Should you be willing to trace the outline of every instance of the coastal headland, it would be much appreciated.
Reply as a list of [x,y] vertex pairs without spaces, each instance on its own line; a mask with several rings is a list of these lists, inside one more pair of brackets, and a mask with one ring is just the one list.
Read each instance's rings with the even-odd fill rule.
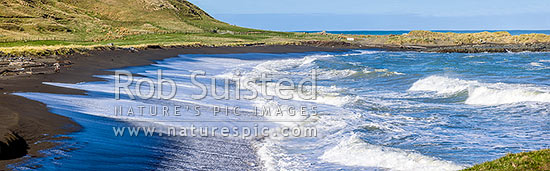
[[[28,0],[0,0],[0,69],[0,157],[0,170],[4,170],[6,165],[23,161],[22,156],[41,157],[40,151],[57,145],[48,140],[64,139],[63,135],[80,130],[80,126],[69,118],[51,113],[45,104],[11,94],[18,92],[36,92],[66,94],[82,94],[86,92],[42,84],[44,82],[73,83],[102,80],[92,75],[111,74],[107,69],[147,65],[159,60],[183,54],[265,53],[285,53],[315,51],[338,51],[348,49],[381,49],[393,51],[410,51],[452,53],[509,52],[550,52],[550,35],[538,34],[511,35],[507,32],[455,33],[441,33],[426,31],[414,31],[400,35],[345,35],[317,33],[278,32],[244,28],[228,24],[217,20],[196,6],[184,0],[159,0],[75,1],[53,0],[40,1]],[[122,12],[121,6],[128,8]],[[549,168],[546,164],[540,168]]]

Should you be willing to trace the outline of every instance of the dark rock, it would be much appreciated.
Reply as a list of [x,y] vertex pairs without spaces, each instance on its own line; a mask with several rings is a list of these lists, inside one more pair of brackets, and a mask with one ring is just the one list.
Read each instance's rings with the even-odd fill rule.
[[161,49],[163,48],[159,45],[148,45],[147,48],[154,49]]
[[31,68],[30,70],[32,75],[33,73],[33,75],[40,74],[50,74],[55,73],[55,68],[39,67],[35,68]]
[[64,65],[68,65],[72,64],[72,61],[68,60],[60,60],[62,61],[58,61],[56,62],[63,66]]
[[19,135],[15,132],[11,131],[10,132],[3,135],[3,139],[0,143],[0,160],[6,160],[18,158],[26,155],[28,151],[29,147],[26,141]]

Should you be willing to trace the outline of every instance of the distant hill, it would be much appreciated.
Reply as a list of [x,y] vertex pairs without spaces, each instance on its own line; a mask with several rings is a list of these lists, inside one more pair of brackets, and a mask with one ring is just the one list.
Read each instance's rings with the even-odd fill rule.
[[95,41],[115,39],[130,35],[157,33],[191,33],[214,32],[247,32],[258,31],[230,25],[215,19],[201,9],[186,0],[0,0],[0,40],[18,39],[27,40],[50,40]]

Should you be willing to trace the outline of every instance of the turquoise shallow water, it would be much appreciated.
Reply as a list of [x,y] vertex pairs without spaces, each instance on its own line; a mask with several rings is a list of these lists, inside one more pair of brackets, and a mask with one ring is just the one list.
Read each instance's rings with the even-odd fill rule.
[[[550,148],[550,53],[485,53],[469,54],[447,53],[393,52],[370,50],[353,50],[345,52],[321,52],[273,54],[184,55],[160,61],[153,65],[127,68],[130,72],[156,79],[156,69],[162,69],[166,77],[178,82],[178,93],[173,100],[113,100],[113,76],[102,76],[106,81],[74,84],[46,83],[51,85],[86,90],[88,95],[64,95],[37,93],[17,93],[20,95],[46,103],[56,113],[73,118],[84,127],[83,131],[69,135],[74,139],[64,141],[64,145],[57,149],[45,151],[50,157],[32,160],[22,165],[12,166],[22,170],[35,164],[44,168],[87,169],[225,169],[298,169],[303,170],[348,169],[375,170],[379,169],[402,170],[456,170],[512,153]],[[316,127],[320,135],[315,138],[241,138],[145,137],[113,137],[112,126],[144,125],[187,126],[183,123],[165,121],[178,118],[165,118],[147,117],[147,122],[123,121],[110,115],[115,105],[144,105],[198,104],[203,106],[214,105],[238,105],[244,108],[269,105],[314,105],[318,107],[319,116],[289,118],[296,127]],[[263,73],[271,73],[275,80],[286,78],[297,80],[309,77],[313,69],[318,73],[318,98],[314,100],[293,99],[217,100],[208,97],[201,100],[193,100],[188,96],[199,93],[199,89],[191,85],[189,75],[192,71],[201,69],[208,74],[199,81],[208,82],[209,78],[225,78],[236,72],[241,73],[241,77],[256,79]],[[241,127],[247,126],[249,118],[237,117],[225,117],[227,122],[199,123],[209,117],[196,118],[198,123],[207,126],[227,125]],[[275,128],[289,123],[279,123],[280,118],[265,117],[259,123]]]

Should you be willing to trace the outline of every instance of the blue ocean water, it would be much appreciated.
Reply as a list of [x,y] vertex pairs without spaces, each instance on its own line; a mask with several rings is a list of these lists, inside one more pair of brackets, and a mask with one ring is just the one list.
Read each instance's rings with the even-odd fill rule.
[[[491,32],[506,31],[510,33],[512,35],[529,34],[534,33],[546,34],[550,34],[550,30],[431,30],[429,31],[436,32],[440,32],[444,33],[448,32],[457,33],[471,33],[486,32],[484,31]],[[409,30],[405,30],[385,31],[370,31],[366,30],[368,31],[326,31],[327,33],[338,34],[344,34],[365,35],[391,35],[389,34],[398,35],[404,34],[410,32]],[[296,31],[299,32],[316,33],[322,31]]]
[[[130,100],[126,98],[119,100],[113,99],[113,88],[114,80],[112,75],[99,76],[107,81],[72,84],[58,83],[44,83],[56,86],[86,90],[88,95],[66,95],[39,93],[16,93],[22,96],[43,102],[51,108],[52,112],[73,118],[84,127],[83,131],[69,135],[72,139],[60,141],[65,145],[44,152],[50,155],[45,158],[33,159],[25,163],[11,166],[21,171],[31,167],[54,168],[63,170],[88,169],[207,169],[324,170],[329,169],[358,170],[457,170],[479,163],[501,157],[506,154],[550,148],[550,53],[479,53],[473,54],[451,53],[393,52],[373,50],[352,50],[344,52],[319,52],[276,54],[259,53],[206,55],[182,55],[164,60],[148,66],[125,68],[140,77],[155,79],[157,69],[162,69],[165,77],[175,80],[178,84],[178,94],[172,100]],[[201,90],[190,83],[190,74],[197,70],[204,70],[207,74],[199,80],[207,83],[211,77],[221,79],[234,76],[238,73],[239,78],[259,80],[263,72],[271,74],[275,80],[289,79],[298,80],[311,77],[312,70],[317,73],[317,98],[313,100],[294,98],[289,100],[260,98],[249,100],[217,100],[209,96],[200,100],[193,100],[189,95],[198,94]],[[212,120],[213,116],[205,115],[194,117],[183,114],[192,122],[177,122],[181,117],[113,117],[113,108],[119,105],[175,105],[191,104],[203,106],[221,105],[234,106],[249,109],[260,106],[295,105],[316,106],[319,114],[315,116],[274,116],[258,118],[257,123],[248,122],[251,118],[247,116],[215,116],[220,122],[199,122],[206,120]],[[255,137],[251,138],[205,137],[128,136],[118,137],[113,135],[112,126],[142,126],[146,125],[188,127],[190,123],[205,126],[231,126],[242,127],[258,124],[274,127],[290,126],[299,127],[315,127],[318,132],[318,137]]]

